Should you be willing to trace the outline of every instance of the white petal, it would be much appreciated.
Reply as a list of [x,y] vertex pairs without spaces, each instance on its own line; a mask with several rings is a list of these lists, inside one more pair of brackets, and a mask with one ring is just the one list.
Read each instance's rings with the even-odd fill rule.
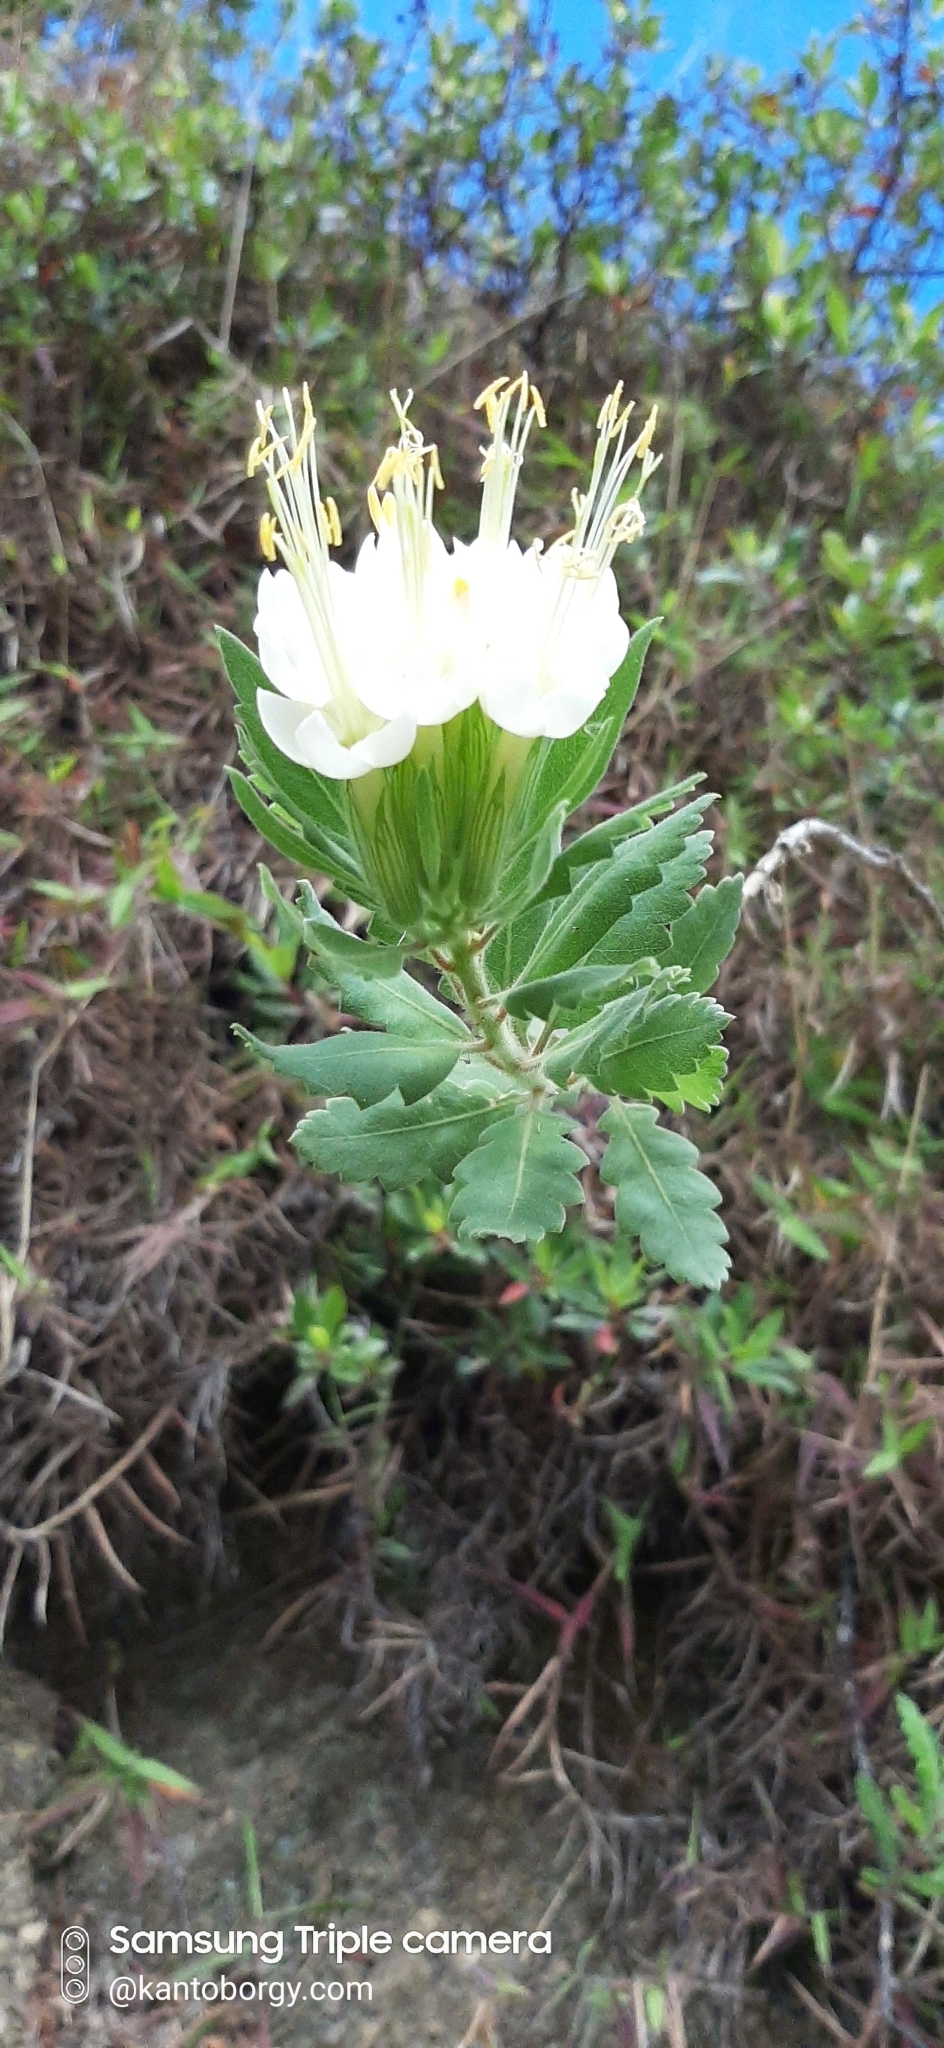
[[301,703],[320,706],[330,702],[331,690],[297,584],[288,571],[283,569],[276,572],[264,571],[260,578],[257,615],[254,624],[258,641],[260,662],[269,681],[285,696]]
[[260,691],[256,697],[260,718],[266,732],[278,749],[294,762],[333,779],[344,780],[357,779],[375,769],[393,765],[411,752],[416,736],[416,721],[405,717],[392,722],[347,748],[338,741],[320,710],[297,705],[271,693]]

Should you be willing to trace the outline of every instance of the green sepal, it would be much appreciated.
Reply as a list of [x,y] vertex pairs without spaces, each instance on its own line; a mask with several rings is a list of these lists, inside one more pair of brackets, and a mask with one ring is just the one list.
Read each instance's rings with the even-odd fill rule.
[[559,857],[562,829],[567,813],[566,806],[560,802],[537,828],[533,842],[518,850],[517,854],[503,873],[496,893],[494,914],[500,917],[503,926],[509,925],[525,911],[531,903],[541,900],[545,885]]
[[363,1107],[382,1101],[398,1087],[405,1102],[412,1103],[429,1094],[450,1073],[461,1053],[461,1044],[432,1031],[427,1041],[376,1031],[346,1031],[312,1043],[279,1047],[266,1044],[240,1026],[234,1026],[234,1033],[281,1076],[300,1082],[310,1094],[323,1097],[350,1095]]
[[324,1109],[308,1113],[291,1138],[302,1157],[322,1172],[336,1172],[350,1183],[377,1179],[387,1191],[416,1185],[428,1172],[448,1184],[459,1160],[474,1147],[496,1115],[508,1114],[511,1105],[481,1078],[464,1079],[459,1069],[458,1078],[450,1078],[420,1101],[407,1105],[398,1090],[373,1108],[361,1109],[349,1097],[330,1101]]
[[610,1139],[599,1168],[602,1179],[616,1188],[616,1219],[619,1226],[638,1238],[647,1257],[677,1280],[701,1288],[718,1289],[727,1277],[730,1261],[724,1249],[728,1233],[716,1212],[722,1198],[717,1188],[698,1168],[698,1151],[687,1139],[659,1125],[655,1108],[645,1104],[613,1103],[600,1119],[599,1127]]
[[568,1207],[585,1200],[579,1174],[587,1163],[585,1154],[566,1135],[573,1122],[547,1110],[528,1108],[491,1124],[474,1149],[456,1165],[456,1192],[451,1203],[450,1218],[457,1227],[460,1241],[489,1235],[532,1242],[563,1228]]

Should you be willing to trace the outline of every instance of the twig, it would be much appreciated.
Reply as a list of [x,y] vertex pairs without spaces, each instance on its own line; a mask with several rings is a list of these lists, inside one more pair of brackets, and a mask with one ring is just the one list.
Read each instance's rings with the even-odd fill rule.
[[248,222],[252,183],[258,142],[258,133],[253,147],[244,164],[236,197],[223,297],[219,319],[218,346],[221,352],[228,354],[243,249]]
[[910,1174],[913,1168],[930,1074],[929,1066],[925,1063],[920,1073],[905,1151],[902,1160],[893,1215],[887,1237],[871,1322],[868,1358],[864,1389],[872,1389],[881,1363],[883,1330],[893,1272],[898,1252],[901,1214]]
[[[28,1257],[31,1233],[33,1175],[40,1075],[44,1067],[55,1055],[73,1020],[71,1018],[59,1027],[49,1044],[40,1051],[32,1064],[22,1138],[17,1236],[14,1248],[17,1263],[23,1267]],[[0,1384],[8,1377],[13,1353],[14,1313],[18,1282],[15,1274],[4,1272],[0,1274]]]
[[841,2048],[857,2048],[854,2039],[834,2016],[818,2002],[796,1977],[788,1972],[788,1980],[800,2001],[834,2039],[841,2044]]
[[865,845],[841,828],[821,819],[814,817],[799,820],[784,829],[747,877],[744,886],[745,903],[762,893],[772,905],[778,905],[781,899],[780,886],[775,879],[778,872],[791,858],[809,854],[816,839],[829,841],[869,867],[897,872],[928,911],[944,936],[944,909],[928,886],[919,879],[901,854],[881,845]]
[[80,1513],[87,1513],[92,1502],[135,1462],[143,1449],[153,1441],[176,1410],[176,1404],[172,1402],[163,1406],[128,1450],[75,1500],[43,1522],[32,1527],[18,1527],[0,1519],[0,1535],[11,1544],[37,1542],[63,1526]]

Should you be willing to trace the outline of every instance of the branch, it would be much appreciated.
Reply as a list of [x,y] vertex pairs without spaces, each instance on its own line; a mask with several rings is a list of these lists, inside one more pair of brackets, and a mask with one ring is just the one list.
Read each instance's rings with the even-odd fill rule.
[[841,828],[821,819],[814,817],[799,820],[781,832],[771,847],[746,878],[743,895],[745,903],[762,894],[771,905],[779,904],[782,892],[776,878],[778,872],[791,858],[808,854],[816,840],[827,840],[871,868],[889,870],[898,873],[929,913],[944,937],[944,909],[928,886],[917,877],[902,855],[884,846],[863,844]]

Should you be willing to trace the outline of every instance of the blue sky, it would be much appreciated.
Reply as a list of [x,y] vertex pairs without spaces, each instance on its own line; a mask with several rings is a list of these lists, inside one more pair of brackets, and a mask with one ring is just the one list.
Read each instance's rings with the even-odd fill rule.
[[[667,47],[647,67],[652,78],[665,85],[679,84],[709,53],[721,53],[757,64],[767,73],[787,68],[814,33],[824,38],[849,21],[855,11],[855,0],[702,0],[662,0],[663,38]],[[563,55],[591,66],[602,48],[605,20],[602,0],[552,0],[552,17]],[[367,31],[395,41],[405,0],[360,0],[361,18]],[[456,21],[464,30],[472,24],[471,0],[429,0],[435,21]],[[272,17],[271,0],[257,0],[254,19],[262,36]],[[317,16],[317,0],[300,0],[301,28]]]

